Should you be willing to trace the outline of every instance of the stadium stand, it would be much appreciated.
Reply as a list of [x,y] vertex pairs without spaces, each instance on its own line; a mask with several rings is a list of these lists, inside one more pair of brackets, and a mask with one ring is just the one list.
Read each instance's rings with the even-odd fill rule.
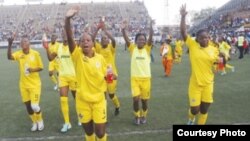
[[31,40],[41,40],[43,33],[46,33],[49,37],[52,33],[61,34],[63,27],[65,11],[75,4],[80,5],[81,9],[80,13],[76,17],[73,23],[74,35],[77,39],[86,26],[90,27],[90,29],[94,30],[96,26],[95,26],[102,16],[105,16],[105,21],[108,26],[108,30],[111,31],[114,36],[121,36],[119,24],[123,19],[129,20],[129,33],[133,36],[142,29],[148,28],[149,23],[148,22],[150,18],[147,10],[143,2],[134,1],[132,2],[117,2],[87,3],[74,3],[48,4],[24,5],[0,6],[0,25],[1,23],[0,32],[0,41],[6,41],[9,35],[16,31],[17,35],[17,40],[21,38],[19,37],[24,34],[29,36]]
[[230,1],[219,8],[209,17],[204,17],[205,19],[199,23],[193,26],[189,31],[196,32],[198,29],[205,28],[209,29],[212,34],[223,33],[227,32],[236,31],[242,26],[244,26],[244,28],[249,28],[250,18],[250,1],[248,0],[232,0]]

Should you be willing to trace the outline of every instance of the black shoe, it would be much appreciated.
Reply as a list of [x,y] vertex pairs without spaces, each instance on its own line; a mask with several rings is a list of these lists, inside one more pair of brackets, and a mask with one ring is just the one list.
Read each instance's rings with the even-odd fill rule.
[[117,116],[118,116],[120,112],[120,108],[115,108],[115,110],[114,115]]

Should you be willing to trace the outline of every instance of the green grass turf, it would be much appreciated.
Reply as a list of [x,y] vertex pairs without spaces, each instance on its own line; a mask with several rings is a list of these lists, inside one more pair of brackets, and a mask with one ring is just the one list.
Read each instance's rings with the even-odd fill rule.
[[[182,64],[174,64],[171,76],[167,78],[164,75],[159,54],[159,45],[152,50],[156,61],[151,64],[152,72],[152,94],[149,103],[148,121],[146,125],[137,126],[133,125],[133,121],[132,102],[130,86],[130,55],[128,51],[124,51],[123,44],[117,51],[117,65],[119,75],[117,93],[121,103],[121,114],[117,117],[113,116],[114,107],[110,100],[108,100],[108,119],[109,123],[107,129],[110,141],[126,141],[130,140],[137,141],[172,141],[172,135],[171,129],[173,124],[185,124],[187,121],[188,99],[187,94],[190,69],[188,55],[184,54]],[[15,138],[34,137],[32,138],[45,137],[44,140],[77,141],[83,140],[83,129],[77,126],[77,121],[73,98],[70,94],[70,117],[73,128],[68,133],[64,134],[58,132],[62,126],[63,122],[62,116],[60,110],[59,96],[57,92],[53,90],[53,84],[49,78],[48,73],[48,61],[44,49],[37,49],[41,54],[45,69],[41,72],[42,86],[41,107],[43,112],[45,127],[44,131],[40,132],[30,132],[31,123],[24,106],[21,101],[18,84],[19,80],[18,63],[7,60],[6,49],[0,49],[0,112],[1,113],[0,120],[0,140],[11,138],[11,140],[18,140]],[[215,80],[214,101],[210,109],[207,124],[221,124],[250,123],[250,113],[248,109],[250,106],[250,92],[249,88],[250,84],[250,55],[246,55],[244,59],[240,60],[235,55],[229,63],[235,66],[236,72],[232,73],[229,69],[227,75],[223,76],[216,74]]]

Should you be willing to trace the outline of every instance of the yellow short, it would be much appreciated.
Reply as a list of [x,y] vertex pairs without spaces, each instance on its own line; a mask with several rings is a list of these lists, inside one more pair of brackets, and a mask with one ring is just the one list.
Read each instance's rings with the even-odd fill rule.
[[51,71],[57,71],[58,72],[59,65],[58,64],[55,60],[51,61],[50,60],[48,70]]
[[137,79],[139,78],[131,78],[131,83],[132,97],[140,96],[141,99],[149,99],[151,95],[151,78]]
[[112,83],[108,83],[107,86],[107,92],[110,94],[115,94],[117,86],[117,80],[113,80],[113,82]]
[[76,100],[76,108],[78,112],[78,116],[81,122],[83,123],[87,123],[91,121],[92,119],[94,122],[95,123],[106,123],[107,119],[107,104],[106,99],[104,99],[99,102],[95,102],[95,103],[88,102],[81,100]]
[[59,82],[58,80],[59,87],[62,87],[69,86],[69,89],[72,90],[76,90],[76,77],[74,76],[60,76],[60,73],[58,78]]
[[198,106],[202,103],[200,102],[212,103],[213,101],[213,83],[209,84],[206,86],[199,86],[196,82],[190,81],[189,88],[189,100],[190,106]]
[[39,104],[40,100],[41,90],[41,85],[40,87],[32,88],[28,88],[20,87],[21,96],[22,98],[22,102],[32,101],[30,102],[33,104]]

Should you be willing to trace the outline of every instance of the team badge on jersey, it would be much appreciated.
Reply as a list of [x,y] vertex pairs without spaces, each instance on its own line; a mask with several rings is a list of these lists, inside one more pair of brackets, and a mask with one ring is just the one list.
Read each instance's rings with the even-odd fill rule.
[[77,116],[81,119],[83,118],[83,115],[81,113]]
[[35,59],[36,58],[32,55],[32,57],[31,55],[29,59],[31,60],[29,61],[34,61]]
[[100,68],[101,67],[101,63],[100,62],[96,62],[96,68]]

